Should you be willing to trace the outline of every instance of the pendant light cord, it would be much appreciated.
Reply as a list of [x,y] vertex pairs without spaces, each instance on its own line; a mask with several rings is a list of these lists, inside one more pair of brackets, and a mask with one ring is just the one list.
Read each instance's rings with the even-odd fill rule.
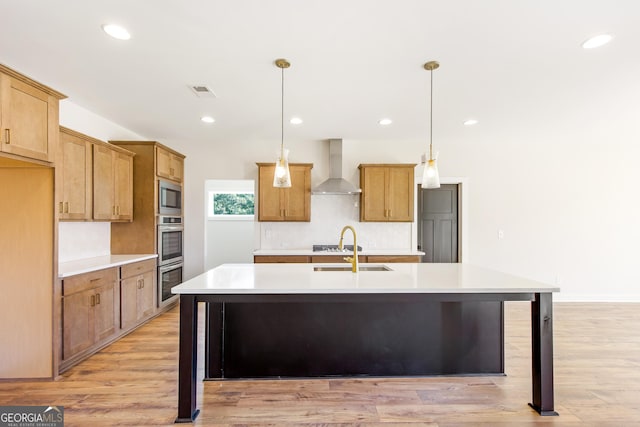
[[281,68],[281,161],[283,161],[284,157],[284,68]]
[[432,118],[433,114],[433,70],[431,70],[430,73],[430,121],[429,125],[430,129],[429,160],[433,160],[432,147],[432,142],[433,126],[432,122],[433,122]]

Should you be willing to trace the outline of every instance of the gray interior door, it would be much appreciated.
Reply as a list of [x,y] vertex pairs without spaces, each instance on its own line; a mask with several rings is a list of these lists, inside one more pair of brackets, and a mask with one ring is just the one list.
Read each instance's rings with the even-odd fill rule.
[[446,184],[437,189],[419,189],[419,219],[418,228],[419,247],[425,254],[422,258],[422,262],[445,263],[458,263],[458,186],[454,184]]

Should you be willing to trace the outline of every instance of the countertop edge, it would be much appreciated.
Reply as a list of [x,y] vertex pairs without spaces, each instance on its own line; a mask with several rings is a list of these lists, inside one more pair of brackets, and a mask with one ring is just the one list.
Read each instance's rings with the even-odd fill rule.
[[[331,256],[351,254],[351,251],[342,252],[328,251],[314,251],[310,249],[257,249],[253,251],[253,256]],[[400,249],[380,250],[376,249],[374,250],[363,250],[358,252],[359,255],[368,256],[421,256],[426,254],[421,251],[407,249],[407,250]]]
[[77,275],[109,268],[116,267],[145,260],[157,258],[158,254],[125,254],[121,255],[109,255],[97,257],[76,260],[60,263],[58,267],[58,278],[61,279]]

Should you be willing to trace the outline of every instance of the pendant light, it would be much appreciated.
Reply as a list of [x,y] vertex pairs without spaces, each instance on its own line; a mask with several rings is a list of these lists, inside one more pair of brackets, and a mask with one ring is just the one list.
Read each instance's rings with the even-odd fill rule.
[[281,83],[281,138],[280,153],[278,158],[276,164],[273,182],[273,187],[286,188],[291,187],[291,180],[288,159],[288,150],[285,150],[284,145],[284,70],[290,67],[290,63],[285,59],[278,59],[274,62],[276,66],[281,69],[282,76]]
[[430,61],[424,64],[424,68],[430,72],[430,106],[429,135],[429,158],[425,165],[422,183],[422,188],[440,188],[440,182],[437,164],[437,159],[433,157],[433,148],[432,144],[433,124],[433,70],[439,68],[439,63],[436,61]]

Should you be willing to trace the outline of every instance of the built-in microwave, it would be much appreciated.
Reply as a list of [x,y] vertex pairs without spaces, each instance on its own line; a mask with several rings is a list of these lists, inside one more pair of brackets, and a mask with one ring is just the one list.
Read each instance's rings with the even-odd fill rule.
[[181,185],[176,184],[163,180],[158,180],[158,215],[167,215],[182,216],[182,189]]

